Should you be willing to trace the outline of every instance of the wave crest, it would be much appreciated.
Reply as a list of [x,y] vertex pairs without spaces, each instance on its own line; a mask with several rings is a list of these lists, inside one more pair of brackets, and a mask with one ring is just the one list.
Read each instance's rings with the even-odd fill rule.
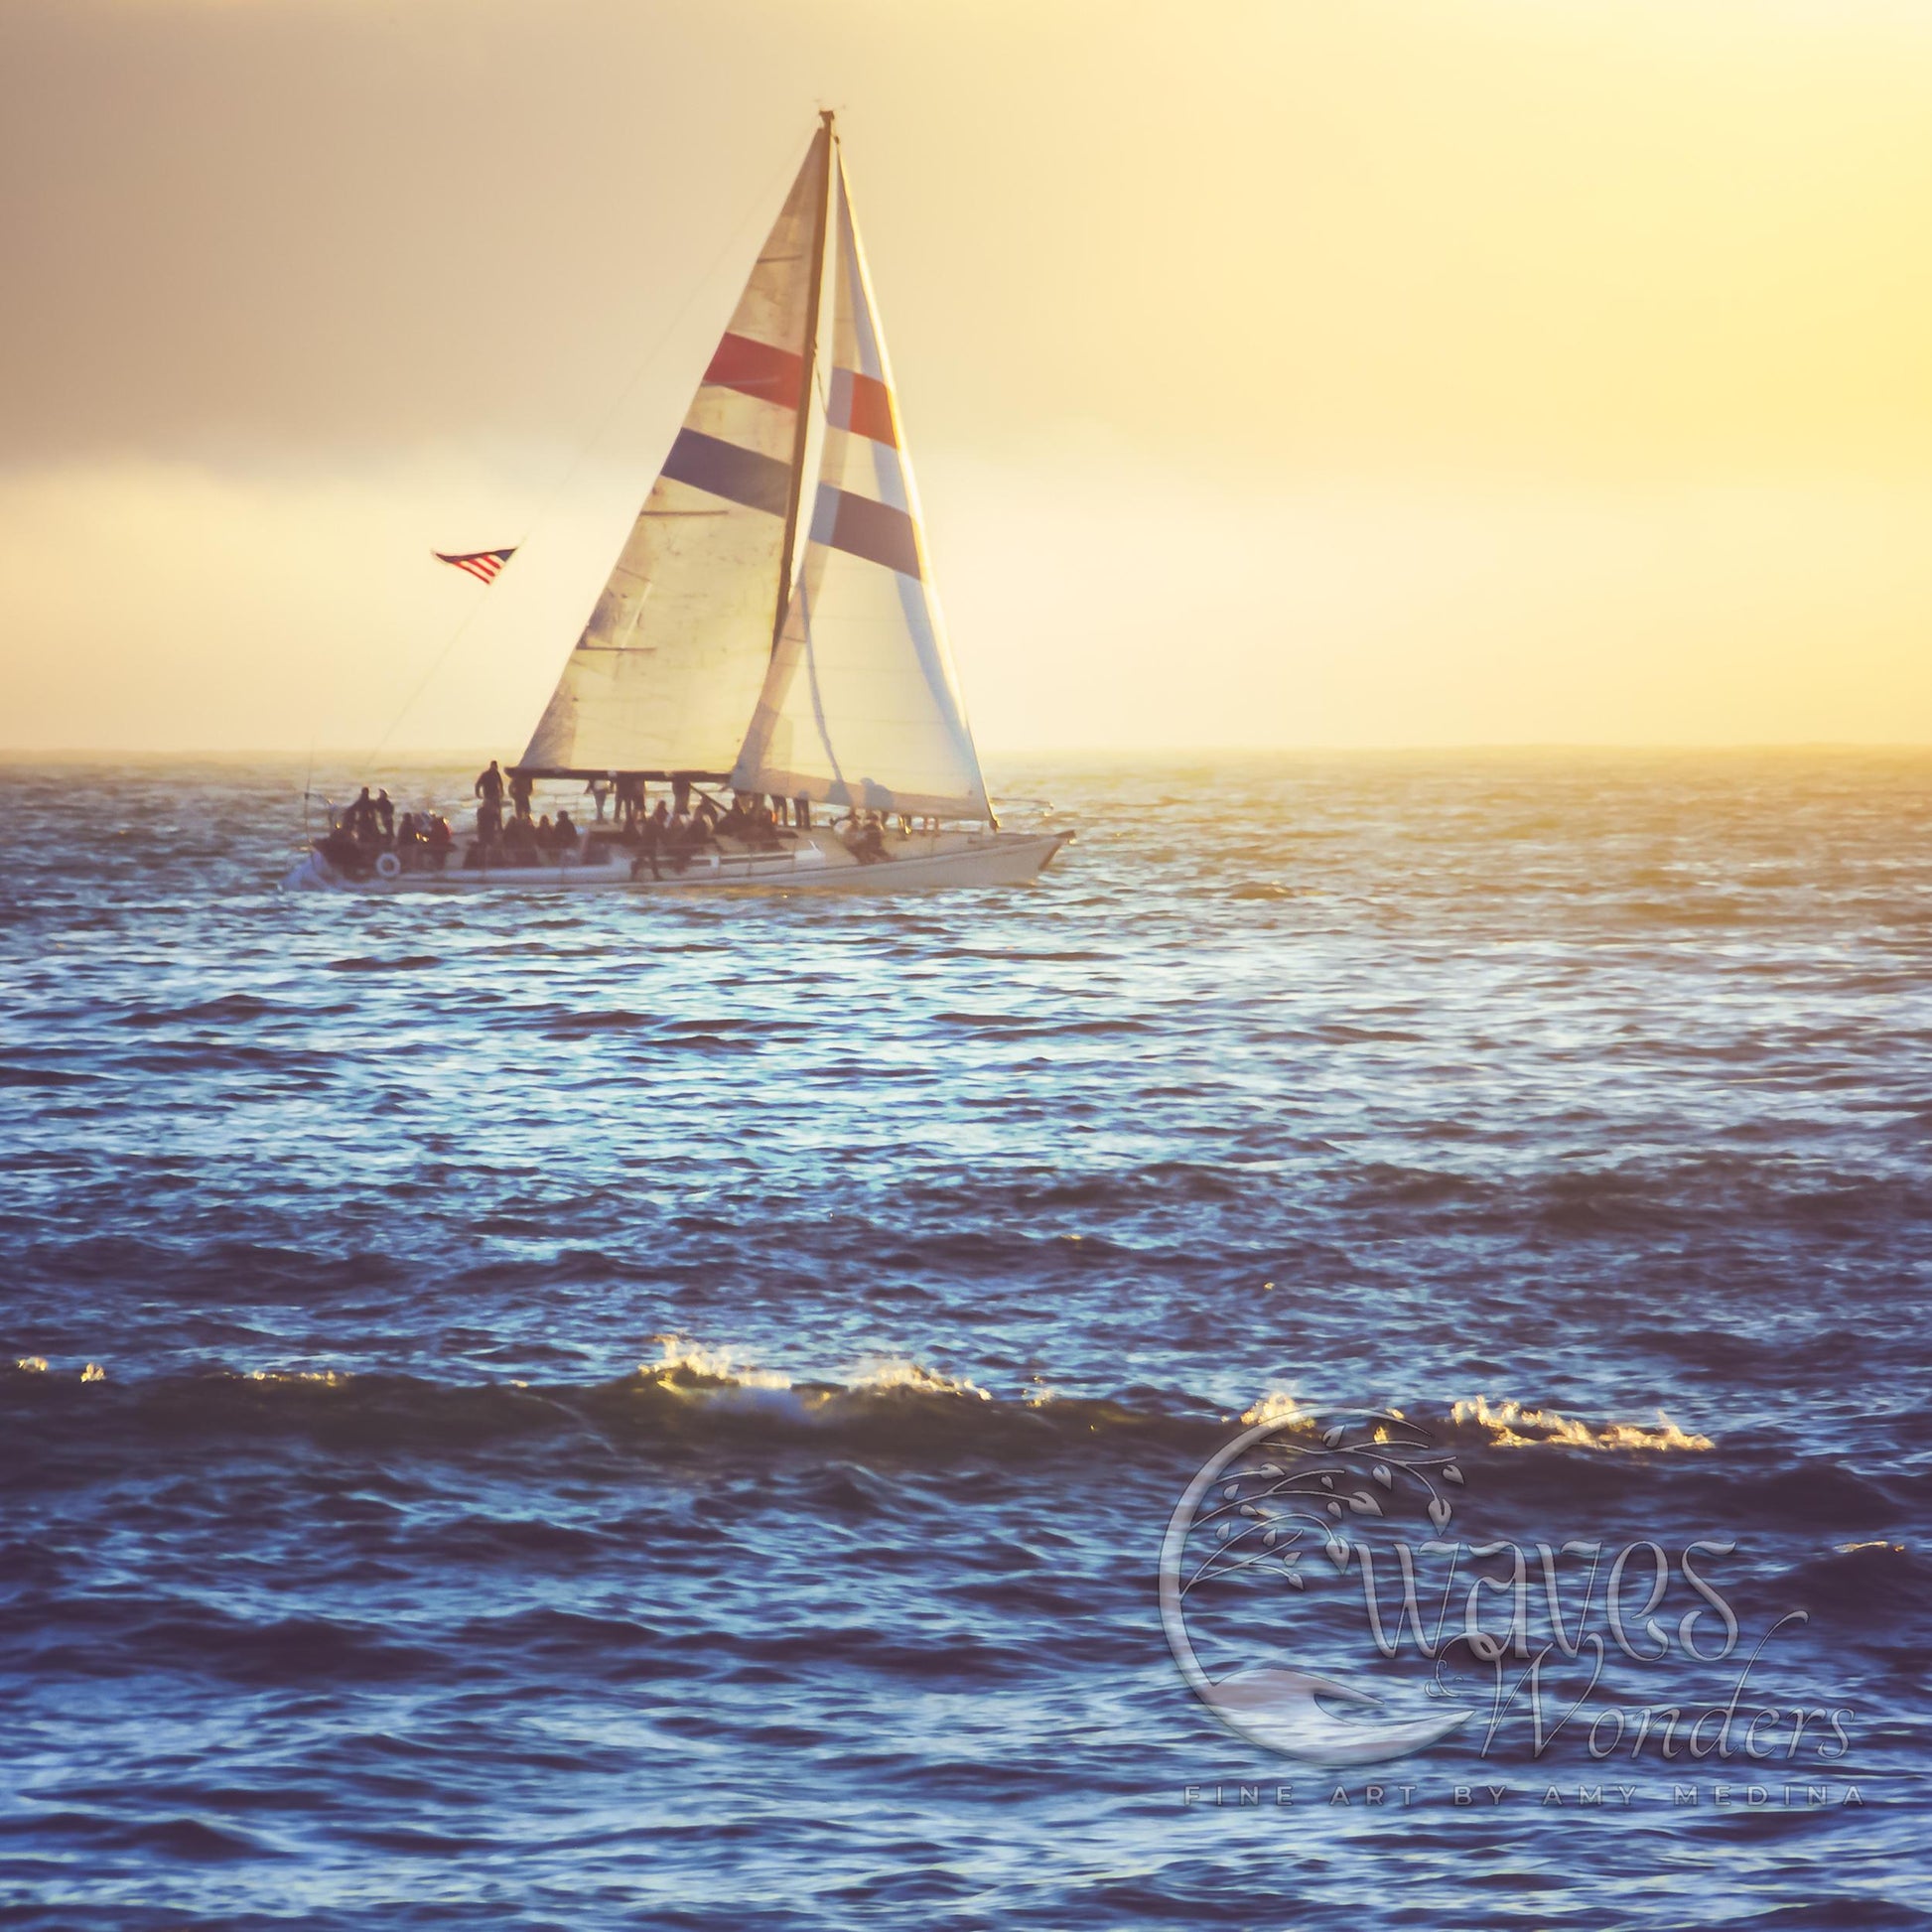
[[1453,1403],[1449,1417],[1450,1426],[1482,1430],[1494,1446],[1514,1448],[1551,1445],[1601,1449],[1676,1450],[1706,1451],[1715,1448],[1712,1439],[1683,1431],[1659,1409],[1655,1427],[1613,1422],[1595,1426],[1551,1410],[1528,1407],[1512,1399],[1492,1405],[1481,1395]]
[[[1290,1390],[1271,1390],[1236,1418],[1181,1390],[1140,1387],[1110,1395],[1067,1394],[1037,1385],[1005,1395],[905,1356],[863,1361],[836,1379],[812,1380],[743,1361],[732,1350],[660,1334],[657,1357],[613,1380],[584,1383],[533,1381],[445,1382],[408,1374],[328,1369],[220,1367],[107,1383],[83,1408],[63,1392],[78,1381],[105,1382],[100,1365],[52,1373],[38,1356],[1,1368],[23,1420],[30,1412],[42,1436],[109,1431],[174,1441],[293,1433],[333,1442],[452,1449],[560,1430],[587,1429],[614,1444],[792,1441],[858,1447],[885,1455],[975,1449],[1030,1459],[1100,1442],[1197,1460],[1224,1444],[1231,1429],[1261,1423],[1313,1436],[1324,1418]],[[1706,1451],[1715,1445],[1659,1416],[1656,1425],[1585,1421],[1521,1402],[1476,1396],[1442,1412],[1388,1409],[1386,1415],[1475,1446],[1625,1451]]]

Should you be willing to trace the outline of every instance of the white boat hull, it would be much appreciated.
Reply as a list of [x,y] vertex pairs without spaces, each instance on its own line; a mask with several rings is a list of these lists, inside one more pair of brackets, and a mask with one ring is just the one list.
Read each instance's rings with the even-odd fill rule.
[[468,868],[453,855],[445,870],[404,869],[390,876],[349,877],[313,849],[281,881],[282,890],[340,892],[375,895],[620,891],[637,894],[681,894],[734,891],[881,894],[1022,885],[1033,881],[1073,836],[1070,828],[1042,832],[939,833],[890,840],[887,858],[862,864],[829,831],[808,831],[779,853],[713,851],[692,856],[681,874],[663,859],[656,879],[645,866],[633,877],[630,854],[601,862],[546,862],[532,866]]

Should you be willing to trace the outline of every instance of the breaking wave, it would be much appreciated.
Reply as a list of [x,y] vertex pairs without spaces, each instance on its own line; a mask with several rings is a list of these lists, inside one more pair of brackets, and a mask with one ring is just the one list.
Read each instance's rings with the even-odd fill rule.
[[1656,1426],[1616,1422],[1594,1425],[1557,1413],[1507,1400],[1493,1406],[1481,1396],[1453,1403],[1449,1418],[1452,1425],[1479,1430],[1496,1446],[1514,1448],[1551,1445],[1599,1449],[1668,1450],[1710,1450],[1715,1446],[1710,1438],[1685,1432],[1658,1410]]
[[[1214,1408],[1183,1390],[1144,1388],[1106,1395],[1061,1393],[1039,1386],[1007,1396],[907,1358],[873,1358],[833,1381],[800,1377],[739,1359],[731,1349],[658,1336],[659,1354],[626,1376],[585,1384],[520,1378],[471,1383],[332,1369],[209,1369],[117,1382],[99,1362],[55,1371],[43,1357],[22,1358],[0,1376],[42,1429],[77,1418],[178,1439],[291,1431],[393,1445],[457,1446],[579,1428],[638,1444],[708,1439],[854,1446],[912,1454],[943,1448],[1014,1453],[1061,1453],[1085,1444],[1144,1445],[1205,1457],[1237,1428],[1265,1421],[1314,1434],[1321,1422],[1294,1396],[1270,1393],[1237,1415]],[[1455,1402],[1446,1414],[1420,1407],[1407,1418],[1449,1442],[1601,1451],[1711,1450],[1713,1439],[1684,1431],[1660,1415],[1656,1425],[1573,1418],[1532,1404],[1477,1398]],[[75,1383],[109,1385],[70,1394]]]

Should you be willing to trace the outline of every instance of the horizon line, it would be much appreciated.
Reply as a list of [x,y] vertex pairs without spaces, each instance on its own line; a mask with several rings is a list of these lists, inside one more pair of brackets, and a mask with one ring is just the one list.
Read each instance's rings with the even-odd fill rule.
[[[992,749],[981,752],[982,760],[1131,759],[1167,760],[1347,755],[1384,756],[1442,753],[1482,754],[1563,754],[1932,753],[1932,738],[1920,740],[1467,740],[1333,744],[1310,743],[1268,745],[1204,743],[1161,746],[1137,745]],[[265,746],[239,748],[88,746],[40,747],[0,745],[0,762],[156,761],[291,759],[366,762],[369,767],[503,758],[502,751],[485,745],[406,748],[383,752],[373,759],[365,748]]]

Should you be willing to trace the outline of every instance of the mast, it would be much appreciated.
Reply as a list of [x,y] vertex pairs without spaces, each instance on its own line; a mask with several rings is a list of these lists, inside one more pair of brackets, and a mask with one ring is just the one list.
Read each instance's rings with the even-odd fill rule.
[[820,110],[821,130],[826,146],[825,176],[815,221],[801,380],[789,488],[779,563],[780,575],[770,650],[775,657],[784,627],[794,571],[794,546],[803,490],[820,321],[826,247],[834,170],[834,110]]

